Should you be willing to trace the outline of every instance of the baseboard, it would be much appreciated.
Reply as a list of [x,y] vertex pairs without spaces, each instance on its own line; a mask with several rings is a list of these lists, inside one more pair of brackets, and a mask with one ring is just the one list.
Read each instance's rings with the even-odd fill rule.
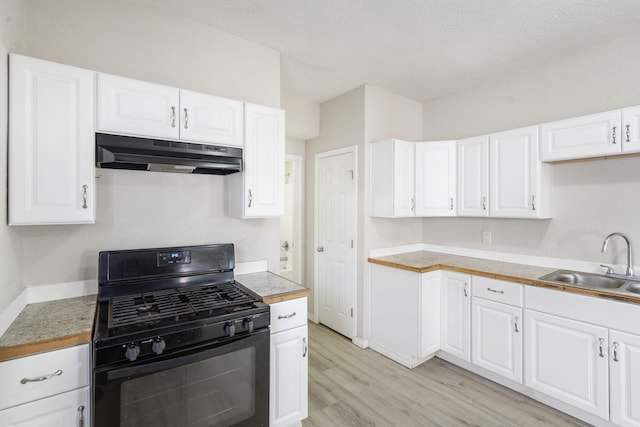
[[369,343],[366,339],[359,337],[356,336],[356,337],[352,339],[352,343],[360,348],[365,349],[369,347]]

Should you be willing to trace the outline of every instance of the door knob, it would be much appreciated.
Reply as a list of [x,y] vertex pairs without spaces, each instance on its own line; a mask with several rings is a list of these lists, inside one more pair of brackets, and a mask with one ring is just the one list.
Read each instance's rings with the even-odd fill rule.
[[317,250],[317,252],[323,252],[324,250],[324,248],[322,247],[318,247]]

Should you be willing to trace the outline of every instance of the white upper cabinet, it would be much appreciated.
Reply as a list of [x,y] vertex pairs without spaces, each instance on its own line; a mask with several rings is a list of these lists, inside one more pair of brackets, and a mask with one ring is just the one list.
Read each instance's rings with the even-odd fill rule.
[[456,141],[434,141],[432,142],[420,142],[415,144],[415,214],[420,217],[433,216],[456,216]]
[[489,216],[489,136],[479,136],[458,141],[457,146],[457,214],[460,216]]
[[109,132],[156,138],[179,139],[204,143],[212,143],[236,146],[243,146],[243,102],[184,90],[167,86],[106,74],[97,74],[97,130],[101,132]]
[[10,56],[9,135],[9,224],[66,224],[93,223],[95,219],[94,147],[93,102],[93,71],[13,54]]
[[621,116],[620,110],[584,116],[540,125],[541,131],[540,159],[544,162],[601,156],[621,153],[622,135],[620,126]]
[[376,142],[371,144],[371,216],[378,217],[410,217],[415,215],[415,143],[394,139]]
[[245,104],[245,140],[243,173],[232,174],[228,176],[229,182],[229,212],[230,216],[241,218],[255,218],[276,217],[284,215],[284,198],[285,116],[283,110],[250,104]]
[[538,161],[538,126],[533,126],[524,128],[501,132],[490,135],[490,196],[489,194],[491,216],[500,217],[525,218],[549,218],[551,213],[551,166],[543,164]]
[[640,152],[640,106],[633,107],[622,110],[622,152]]
[[152,83],[112,75],[97,73],[97,131],[130,134],[140,136],[176,139],[180,138],[179,127],[180,114],[179,107],[180,93],[179,89]]
[[180,90],[180,139],[189,140],[207,143],[207,142],[235,146],[243,146],[243,106],[242,102],[194,92],[184,90]]

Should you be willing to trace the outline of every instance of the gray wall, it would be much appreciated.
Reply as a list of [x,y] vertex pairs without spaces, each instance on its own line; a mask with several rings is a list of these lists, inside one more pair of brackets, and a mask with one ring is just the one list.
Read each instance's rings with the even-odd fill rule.
[[[91,69],[275,107],[280,106],[280,53],[194,22],[170,15],[150,7],[135,5],[123,0],[3,0],[3,41],[8,51]],[[278,271],[279,220],[240,220],[226,217],[226,177],[153,173],[97,169],[97,223],[93,225],[5,227],[5,206],[1,208],[0,241],[3,256],[0,289],[0,309],[18,292],[15,283],[28,285],[95,278],[98,250],[224,242],[235,242],[237,261],[268,260],[270,269]],[[0,110],[6,106],[6,84],[0,90]],[[6,83],[5,67],[0,67],[0,82]],[[0,115],[1,131],[5,127],[6,113]],[[1,162],[1,172],[6,174],[5,163]]]
[[[7,171],[7,121],[8,117],[7,106],[8,100],[7,96],[8,75],[6,63],[0,67],[0,182],[3,182],[0,186],[0,313],[4,310],[10,301],[18,295],[22,289],[21,283],[22,259],[22,245],[19,230],[15,228],[7,226],[7,211],[6,207],[7,193],[6,183]],[[11,18],[19,9],[19,5],[2,1],[0,5],[0,52],[0,58],[6,58],[9,35],[15,30],[16,24]]]
[[[640,104],[640,54],[640,32],[610,43],[599,45],[556,61],[534,67],[490,83],[424,104],[424,140],[466,137],[604,111]],[[616,231],[625,232],[636,245],[640,244],[640,157],[589,161],[554,165],[553,194],[554,218],[546,220],[462,219],[422,219],[422,241],[428,243],[599,262],[624,262],[623,245],[617,242],[606,256],[599,251],[603,238],[609,233]],[[493,244],[484,246],[481,242],[481,230],[493,231]],[[637,255],[634,263],[640,263]]]

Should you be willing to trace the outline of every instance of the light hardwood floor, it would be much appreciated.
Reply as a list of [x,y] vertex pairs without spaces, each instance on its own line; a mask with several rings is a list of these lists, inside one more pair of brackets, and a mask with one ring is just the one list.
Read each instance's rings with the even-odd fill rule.
[[303,427],[362,426],[492,426],[587,426],[587,424],[465,370],[436,358],[410,370],[369,349],[363,350],[352,344],[350,340],[321,325],[309,322],[309,417],[302,423]]

